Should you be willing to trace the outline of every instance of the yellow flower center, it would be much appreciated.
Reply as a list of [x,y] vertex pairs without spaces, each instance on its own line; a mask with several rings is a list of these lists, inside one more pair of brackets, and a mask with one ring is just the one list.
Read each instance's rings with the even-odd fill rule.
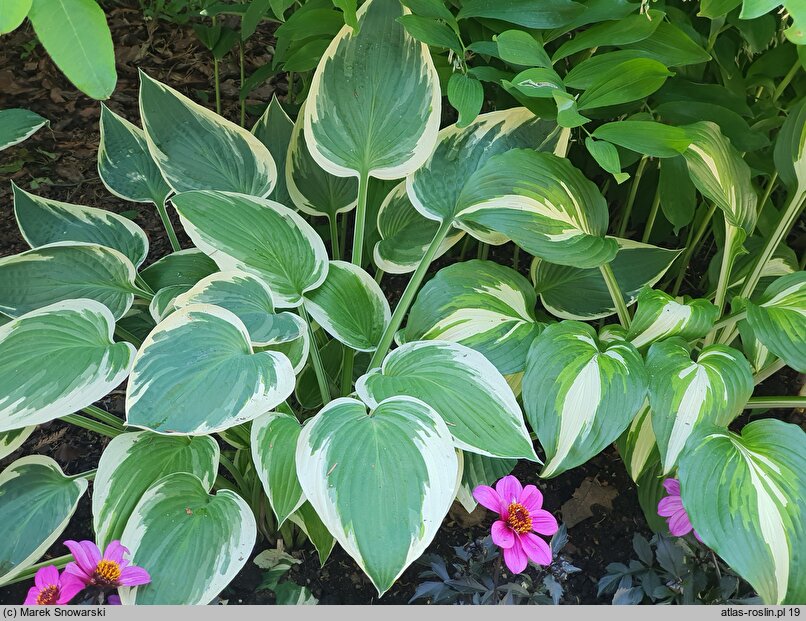
[[59,590],[57,586],[53,585],[50,585],[43,589],[42,589],[37,597],[36,603],[39,605],[55,605],[57,602],[59,594]]
[[121,569],[118,563],[109,560],[103,559],[98,564],[93,576],[93,583],[99,586],[117,586],[121,573]]
[[517,533],[522,534],[532,531],[532,519],[527,509],[521,503],[511,503],[508,508],[508,517],[506,521],[508,526]]

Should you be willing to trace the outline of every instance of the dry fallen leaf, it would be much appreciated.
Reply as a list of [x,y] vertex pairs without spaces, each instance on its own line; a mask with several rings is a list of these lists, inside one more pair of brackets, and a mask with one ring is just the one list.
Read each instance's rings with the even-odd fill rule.
[[612,501],[619,493],[611,486],[603,486],[596,480],[590,477],[585,479],[575,491],[571,499],[564,503],[561,508],[564,523],[568,529],[593,516],[591,509],[592,505],[599,505],[608,511],[612,511]]
[[449,511],[449,518],[455,521],[461,528],[470,528],[484,523],[487,518],[487,510],[479,504],[472,513],[468,513],[459,502],[454,501]]

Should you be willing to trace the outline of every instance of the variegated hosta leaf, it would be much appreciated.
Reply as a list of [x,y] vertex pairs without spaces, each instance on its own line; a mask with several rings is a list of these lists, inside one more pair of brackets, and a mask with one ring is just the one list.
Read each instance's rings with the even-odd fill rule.
[[[373,256],[376,265],[385,272],[397,274],[413,272],[418,266],[439,228],[439,223],[426,218],[414,208],[407,193],[406,182],[402,181],[390,191],[380,206],[377,218],[377,226],[381,239],[375,244]],[[435,259],[443,255],[465,235],[464,231],[452,229],[441,243],[435,255]]]
[[357,202],[358,186],[357,179],[335,176],[322,168],[313,158],[306,143],[304,131],[304,103],[293,127],[284,172],[290,199],[299,210],[313,216],[326,216],[332,220],[337,214],[347,212],[354,208]]
[[382,595],[414,560],[420,556],[434,537],[454,498],[459,465],[448,427],[433,409],[419,400],[401,396],[385,400],[369,410],[361,401],[342,397],[331,402],[303,427],[296,449],[297,474],[306,497],[344,550],[356,560]]
[[157,291],[149,304],[149,312],[155,324],[160,322],[169,316],[175,309],[174,302],[178,296],[187,292],[191,288],[187,285],[170,285]]
[[162,203],[171,190],[150,154],[144,131],[113,112],[102,103],[100,122],[100,140],[98,152],[98,173],[103,183],[112,194],[129,201]]
[[193,248],[174,252],[165,256],[143,269],[140,275],[154,292],[171,285],[183,285],[192,286],[206,276],[218,271],[216,263],[197,248]]
[[757,196],[752,186],[750,169],[730,142],[721,132],[718,125],[711,122],[700,122],[686,127],[691,143],[683,155],[686,160],[692,181],[699,191],[707,198],[712,201],[724,212],[726,221],[734,227],[743,229],[747,235],[752,234],[757,218]]
[[618,250],[616,239],[606,237],[609,217],[606,201],[596,186],[567,160],[551,154],[524,149],[514,149],[490,159],[465,185],[459,196],[456,223],[477,236],[495,232],[514,242],[528,252],[553,263],[583,268],[597,267],[614,259]]
[[767,604],[798,603],[806,601],[806,583],[803,579],[806,568],[806,486],[802,473],[806,472],[806,434],[797,426],[770,418],[749,423],[740,436],[721,429],[707,429],[689,444],[681,456],[679,472],[683,502],[692,523],[705,544],[718,554],[743,578],[749,582]]
[[104,246],[74,242],[58,242],[0,259],[0,312],[15,317],[60,301],[84,298],[95,300],[108,308],[116,319],[122,317],[132,304],[136,271],[131,261],[118,251]]
[[[552,314],[563,319],[574,319],[586,321],[606,317],[616,313],[612,298],[600,270],[596,268],[584,269],[557,264],[535,259],[531,267],[531,276],[544,307]],[[652,286],[658,282],[681,252],[620,238],[610,238],[616,240],[619,246],[618,253],[610,264],[628,307],[635,302],[640,291],[647,286]]]
[[0,110],[0,151],[22,142],[32,135],[42,127],[48,124],[48,120],[33,112],[22,108],[13,108],[9,109]]
[[74,412],[91,404],[106,395],[126,378],[132,365],[136,349],[130,344],[113,342],[114,319],[109,310],[98,302],[86,298],[60,302],[30,312],[0,327],[0,432],[42,423]]
[[336,541],[309,502],[305,501],[296,512],[289,517],[289,520],[298,526],[306,535],[317,550],[321,566],[323,566],[332,551]]
[[307,324],[304,319],[289,312],[284,312],[271,316],[274,318],[271,332],[272,340],[266,344],[256,346],[256,351],[274,351],[286,355],[291,363],[294,373],[299,375],[305,367],[310,351],[311,344]]
[[652,426],[651,415],[648,403],[646,401],[635,416],[629,426],[616,442],[619,453],[630,476],[634,481],[638,481],[645,469],[650,464],[654,452],[655,458],[659,459],[656,440]]
[[140,112],[149,151],[169,186],[177,193],[195,190],[216,190],[242,193],[260,197],[268,196],[274,186],[277,175],[275,163],[266,147],[250,132],[197,104],[174,89],[151,78],[140,71]]
[[[452,125],[440,131],[436,148],[424,165],[407,179],[407,189],[414,207],[428,219],[442,221],[454,218],[461,206],[460,197],[463,189],[474,173],[484,166],[491,157],[515,148],[525,148],[549,150],[554,148],[556,124],[536,117],[531,111],[521,107],[487,113],[479,116],[467,126],[462,128]],[[498,234],[499,244],[504,238]]]
[[480,353],[463,345],[442,341],[417,341],[408,343],[393,351],[386,357],[381,368],[372,369],[357,381],[356,390],[361,399],[372,406],[397,395],[407,395],[423,401],[433,408],[446,421],[458,449],[495,457],[523,458],[537,461],[519,406],[511,389],[496,368]]
[[314,74],[304,115],[305,135],[313,159],[327,172],[341,177],[367,175],[383,179],[399,179],[419,168],[431,152],[435,143],[440,122],[441,98],[438,76],[427,46],[411,37],[397,18],[409,12],[396,0],[368,0],[358,10],[358,31],[345,24],[324,53]]
[[24,457],[14,462],[0,474],[0,521],[3,525],[3,535],[0,539],[0,586],[28,567],[34,564],[56,540],[66,527],[88,485],[87,479],[72,479],[65,476],[57,463],[49,457],[36,455]]
[[152,582],[143,586],[119,589],[122,604],[207,605],[231,581],[247,562],[256,540],[257,532],[255,518],[247,503],[238,495],[228,490],[220,490],[214,495],[208,495],[208,489],[195,475],[183,472],[168,475],[149,488],[134,509],[121,537],[121,543],[130,550],[132,564],[147,568]]
[[279,412],[271,412],[253,420],[251,432],[251,452],[254,465],[272,509],[277,517],[278,527],[303,504],[305,498],[297,476],[295,457],[297,443],[301,430],[301,425],[294,416]]
[[692,341],[704,336],[710,331],[719,315],[719,309],[706,299],[693,299],[688,296],[674,298],[662,291],[646,288],[638,296],[638,306],[629,331],[629,339],[638,349],[647,347],[658,340],[678,336],[687,341]]
[[409,313],[406,327],[400,334],[402,342],[422,340],[440,340],[457,342],[479,351],[504,375],[524,371],[529,346],[544,326],[535,320],[536,295],[528,280],[515,271],[491,261],[471,260],[442,268],[421,290]]
[[20,230],[27,243],[33,248],[57,242],[86,242],[108,247],[119,251],[127,257],[135,266],[139,266],[145,259],[148,252],[148,239],[142,229],[129,219],[109,211],[47,199],[26,192],[12,183],[14,198],[14,212]]
[[292,393],[295,381],[292,365],[284,354],[268,351],[253,353],[247,330],[241,320],[228,310],[216,306],[199,304],[185,307],[173,313],[148,336],[137,354],[127,388],[126,401],[127,424],[165,434],[197,435],[213,433],[246,422],[275,407]]
[[758,339],[765,347],[783,360],[790,366],[799,372],[806,373],[806,272],[800,271],[779,278],[768,287],[757,304],[751,301],[747,301],[747,321]]
[[389,323],[391,316],[389,304],[383,292],[373,278],[358,266],[341,261],[330,261],[326,279],[318,288],[306,294],[304,304],[306,309],[317,323],[337,340],[358,351],[373,351],[376,347]]
[[251,130],[252,134],[268,149],[277,168],[277,177],[275,185],[268,198],[288,206],[290,199],[285,178],[286,160],[294,124],[285,111],[274,93],[269,105]]
[[206,491],[211,488],[217,475],[219,456],[219,446],[209,435],[191,438],[163,436],[146,431],[122,434],[112,439],[101,456],[93,486],[92,508],[95,539],[101,550],[112,541],[120,538],[135,507],[145,492],[162,477],[178,472],[188,472],[200,478]]
[[0,432],[0,460],[10,455],[23,445],[36,428],[36,425]]
[[271,290],[262,280],[245,272],[235,270],[224,272],[218,272],[206,277],[174,300],[174,307],[181,308],[194,304],[211,304],[227,309],[236,315],[244,324],[250,336],[251,343],[255,346],[263,346],[291,341],[300,338],[306,330],[304,322],[297,316],[290,313],[275,314],[274,304]]
[[720,345],[712,345],[704,348],[697,357],[696,361],[692,360],[687,344],[682,339],[674,338],[652,344],[647,355],[647,368],[650,374],[649,399],[652,415],[652,425],[661,453],[664,474],[673,469],[688,439],[699,425],[712,424],[725,427],[741,412],[752,393],[754,384],[750,365],[741,353],[734,349]]
[[[737,326],[741,339],[742,350],[749,362],[754,372],[758,372],[775,361],[775,357],[764,344],[759,341],[752,327],[746,319],[738,322]],[[746,307],[745,300],[741,298],[734,298],[732,308],[735,312]]]
[[456,498],[468,513],[472,513],[478,505],[471,492],[479,485],[492,485],[501,478],[511,473],[518,461],[511,459],[499,459],[468,452],[463,454],[463,469],[460,487]]
[[523,383],[523,399],[527,417],[547,455],[547,463],[540,476],[551,477],[578,466],[599,453],[626,429],[646,398],[647,376],[643,361],[635,347],[626,341],[615,339],[608,342],[599,339],[591,326],[575,321],[566,321],[548,326],[534,342],[529,352]]
[[241,270],[252,274],[264,281],[271,289],[275,303],[282,307],[295,307],[301,305],[303,293],[316,288],[324,282],[327,272],[327,252],[324,244],[311,226],[294,211],[275,202],[226,192],[201,191],[179,194],[171,199],[180,215],[184,227],[194,244],[210,256],[222,270]]

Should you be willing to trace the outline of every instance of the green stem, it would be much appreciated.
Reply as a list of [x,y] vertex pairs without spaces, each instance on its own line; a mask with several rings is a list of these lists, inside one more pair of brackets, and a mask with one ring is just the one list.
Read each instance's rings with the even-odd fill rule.
[[287,77],[287,102],[293,105],[293,97],[294,75],[294,71],[288,72]]
[[123,328],[116,324],[114,331],[115,335],[124,340],[131,342],[135,347],[139,348],[142,344],[142,340],[138,339],[137,337],[127,330]]
[[778,177],[778,172],[776,169],[772,174],[763,194],[762,198],[758,204],[759,213],[761,211],[769,198],[777,183]]
[[470,247],[473,238],[469,235],[465,235],[464,240],[461,247],[460,252],[458,259],[459,262],[463,261]]
[[624,237],[633,208],[641,178],[647,162],[648,160],[646,156],[643,156],[639,163],[635,174],[633,178],[628,198],[620,225],[617,234],[618,237]]
[[361,172],[359,179],[358,197],[356,210],[351,262],[360,267],[362,264],[362,259],[366,213],[367,194],[369,177],[367,173]]
[[138,287],[147,292],[151,293],[152,295],[155,293],[148,283],[144,280],[139,273],[135,275],[135,283]]
[[[220,82],[219,75],[219,62],[217,58],[213,54],[214,70],[214,82],[215,98],[216,110],[217,114],[221,114]],[[215,16],[211,17],[212,26],[215,28],[217,21]]]
[[355,350],[345,346],[343,357],[343,364],[341,382],[341,396],[348,396],[352,391],[352,383],[355,352]]
[[677,296],[686,272],[686,269],[697,246],[703,237],[711,222],[711,220],[716,210],[716,204],[712,204],[709,209],[691,241],[687,246],[680,260],[681,266],[672,291],[672,296]]
[[381,338],[379,345],[372,358],[368,368],[370,369],[380,366],[381,363],[392,343],[394,335],[399,328],[425,276],[428,269],[438,250],[451,228],[452,219],[446,218],[441,224],[434,237],[408,283],[397,305],[389,323]]
[[[338,244],[340,249],[347,249],[347,236],[348,220],[348,216],[346,213],[341,216],[340,220],[339,233],[339,240]],[[337,214],[335,217],[338,218]]]
[[385,273],[382,269],[377,269],[375,273],[374,279],[376,283],[380,285],[381,282]]
[[152,199],[156,207],[159,216],[167,233],[173,252],[181,251],[181,247],[172,224],[169,217],[165,204],[165,197],[161,198],[156,197]]
[[659,187],[656,191],[650,211],[642,238],[642,243],[648,243],[660,205],[660,194]]
[[516,271],[520,270],[519,269],[520,255],[520,250],[521,250],[519,246],[515,245],[514,251],[513,254],[513,269]]
[[9,581],[4,583],[4,587],[33,579],[38,570],[52,565],[61,570],[70,562],[74,560],[72,554],[68,554],[63,556],[58,557],[48,560],[42,561],[36,564],[32,565]]
[[[737,234],[740,229],[726,222],[725,237],[720,270],[715,296],[714,303],[718,307],[718,312],[717,316],[721,316],[723,309],[728,288],[730,281],[730,276],[735,256],[733,249]],[[716,328],[713,328],[708,334],[704,340],[704,347],[713,343],[716,335]]]
[[631,322],[630,316],[621,291],[610,264],[607,263],[600,266],[600,270],[604,279],[613,302],[621,324],[625,329],[629,329]]
[[787,397],[751,397],[745,407],[748,409],[787,408],[806,408],[806,396],[789,396]]
[[244,48],[243,41],[239,41],[239,55],[240,77],[239,99],[240,103],[240,126],[245,127],[245,98],[242,92],[245,79],[244,62]]
[[248,497],[248,493],[250,488],[240,472],[235,466],[224,454],[220,454],[219,459],[220,463],[235,480],[235,482],[239,489],[242,497]]
[[332,258],[335,260],[341,259],[341,255],[339,241],[339,233],[337,221],[337,216],[333,215],[328,217],[330,233]]
[[150,302],[154,297],[154,293],[142,289],[136,286],[132,286],[130,291],[138,297],[140,297]]
[[714,324],[713,329],[721,329],[731,327],[740,321],[746,318],[747,313],[746,311],[742,311],[737,313],[724,317],[719,321]]
[[319,389],[324,405],[328,404],[331,400],[328,379],[321,358],[315,335],[313,332],[311,320],[303,304],[299,308],[300,316],[304,319],[307,324],[310,342],[310,353]]
[[762,369],[753,376],[754,385],[758,385],[783,368],[786,364],[784,361],[779,359]]
[[61,417],[61,420],[81,428],[89,430],[99,434],[113,438],[121,434],[122,431],[110,426],[86,417],[76,414],[72,414]]
[[772,101],[775,103],[790,83],[797,73],[801,66],[800,58],[798,58],[783,79],[775,89],[772,96]]
[[81,478],[85,479],[89,481],[94,480],[97,474],[97,468],[74,475],[67,477],[72,480],[81,479]]
[[489,244],[479,241],[478,251],[478,255],[477,255],[480,260],[487,260],[489,253]]
[[82,409],[83,412],[91,416],[101,422],[109,425],[122,431],[124,427],[124,424],[122,420],[114,415],[98,407],[90,405]]

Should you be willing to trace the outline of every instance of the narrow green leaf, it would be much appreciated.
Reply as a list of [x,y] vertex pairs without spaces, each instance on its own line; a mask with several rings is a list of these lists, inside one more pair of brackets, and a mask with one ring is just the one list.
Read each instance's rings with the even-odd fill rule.
[[278,175],[275,186],[267,198],[285,205],[290,205],[290,198],[286,180],[286,164],[294,123],[289,117],[274,93],[269,105],[250,131],[269,151],[276,165]]
[[665,158],[678,156],[686,150],[692,141],[684,129],[651,121],[634,121],[627,120],[603,124],[592,133],[593,137],[604,140],[648,156]]

